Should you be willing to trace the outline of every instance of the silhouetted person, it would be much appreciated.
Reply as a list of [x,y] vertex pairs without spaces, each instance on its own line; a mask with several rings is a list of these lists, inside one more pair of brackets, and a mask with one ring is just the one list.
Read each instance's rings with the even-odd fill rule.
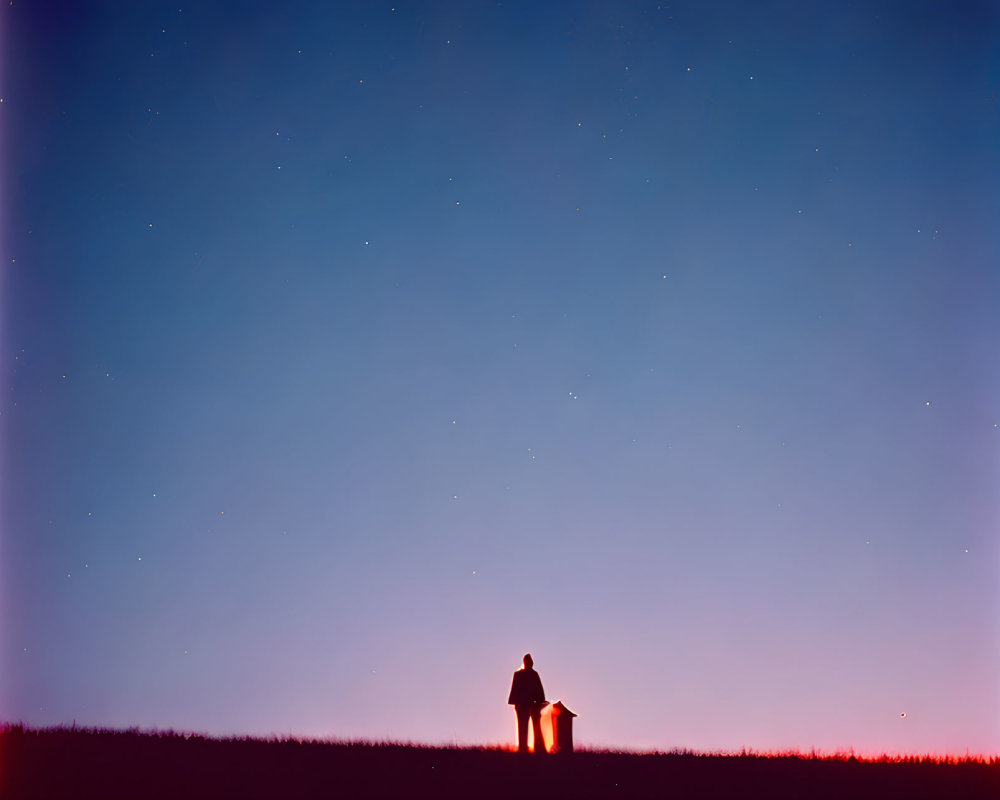
[[523,668],[514,672],[508,703],[514,706],[517,720],[518,738],[518,753],[528,753],[527,737],[529,717],[532,722],[535,752],[540,754],[546,752],[541,730],[540,717],[541,710],[546,704],[543,687],[539,675],[533,668],[533,660],[531,654],[525,654],[523,658]]

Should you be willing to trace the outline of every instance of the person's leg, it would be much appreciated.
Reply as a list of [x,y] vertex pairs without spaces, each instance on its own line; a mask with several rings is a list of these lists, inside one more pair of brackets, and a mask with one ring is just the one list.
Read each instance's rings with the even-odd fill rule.
[[531,714],[534,742],[534,752],[537,754],[543,754],[547,753],[541,728],[540,720],[541,708],[536,706],[531,709]]
[[528,736],[529,708],[522,706],[515,706],[515,711],[517,720],[518,742],[518,752],[523,753],[528,752],[528,747],[527,740]]

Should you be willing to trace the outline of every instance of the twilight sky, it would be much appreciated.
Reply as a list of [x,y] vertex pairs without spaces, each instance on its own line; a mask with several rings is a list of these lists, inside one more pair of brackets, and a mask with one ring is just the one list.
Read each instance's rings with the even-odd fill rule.
[[984,2],[656,2],[70,3],[18,1],[2,8],[2,479],[0,720],[470,743],[511,741],[515,721],[506,701],[511,672],[530,650],[550,697],[574,709],[579,743],[640,748],[809,748],[904,752],[1000,752],[1000,268],[996,4]]

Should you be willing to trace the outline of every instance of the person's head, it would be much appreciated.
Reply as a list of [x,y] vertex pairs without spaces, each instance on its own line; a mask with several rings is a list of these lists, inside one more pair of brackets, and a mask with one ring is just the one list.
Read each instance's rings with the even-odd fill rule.
[[533,668],[533,660],[531,655],[532,654],[528,653],[523,656],[523,664],[524,668],[529,669]]

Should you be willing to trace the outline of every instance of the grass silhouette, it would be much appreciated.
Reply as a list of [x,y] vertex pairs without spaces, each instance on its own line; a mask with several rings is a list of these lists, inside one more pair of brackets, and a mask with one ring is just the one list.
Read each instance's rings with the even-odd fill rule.
[[914,756],[866,759],[843,753],[827,756],[780,753],[699,754],[690,752],[644,753],[586,750],[559,756],[522,756],[500,747],[442,747],[386,742],[344,742],[287,738],[215,737],[170,731],[113,730],[66,727],[36,729],[11,723],[0,728],[0,798],[473,798],[641,798],[908,798],[1000,798],[1000,759]]

